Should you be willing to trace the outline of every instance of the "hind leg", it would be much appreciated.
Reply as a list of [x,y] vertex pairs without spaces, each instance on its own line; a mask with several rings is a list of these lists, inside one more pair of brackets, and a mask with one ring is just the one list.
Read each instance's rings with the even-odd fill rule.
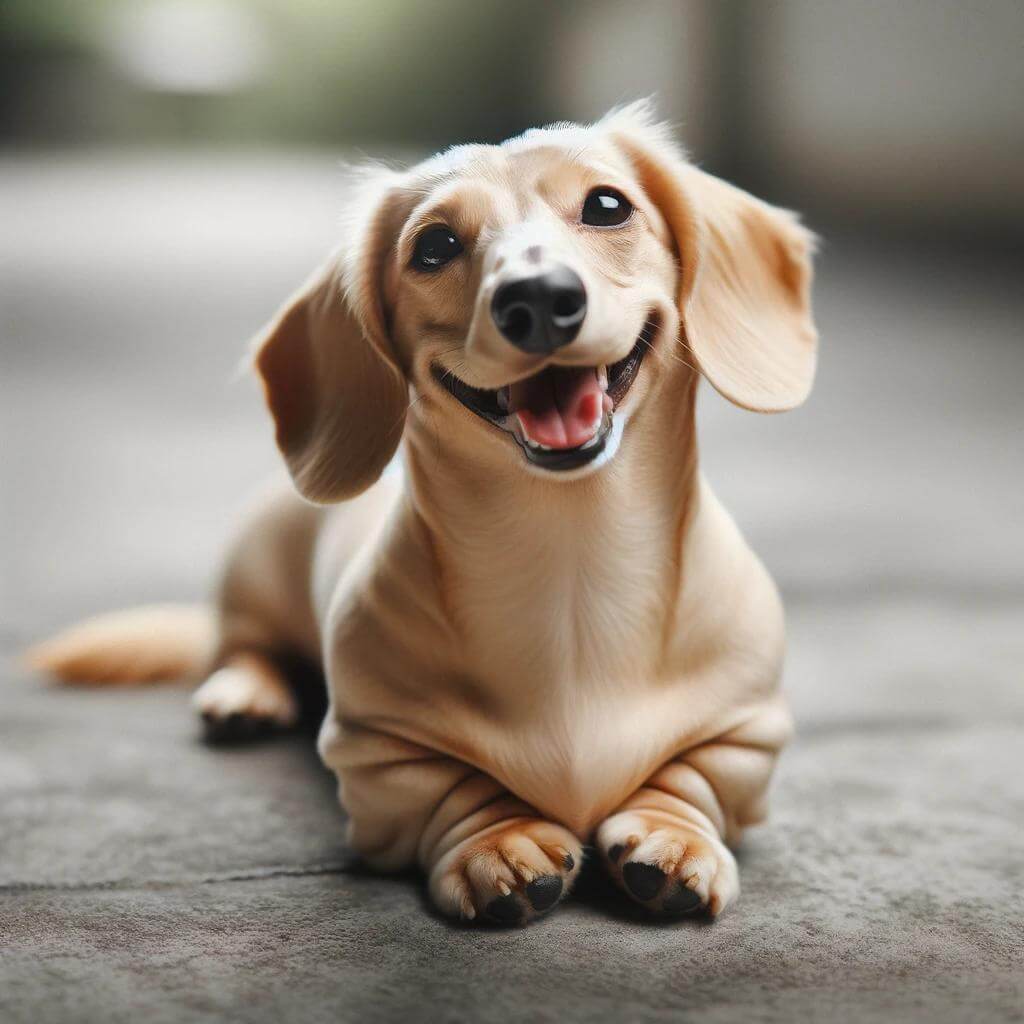
[[197,690],[192,701],[202,716],[210,739],[228,739],[294,727],[302,717],[311,719],[326,709],[326,693],[319,670],[312,679],[309,668],[321,669],[320,629],[312,598],[313,560],[317,557],[323,577],[337,579],[398,494],[400,484],[381,484],[331,513],[302,501],[291,489],[275,488],[254,505],[229,549],[216,599],[217,641],[211,665],[217,668]]
[[198,687],[192,697],[192,703],[202,718],[207,738],[217,740],[245,738],[293,728],[299,723],[300,707],[296,696],[280,669],[266,655],[256,652],[241,652],[232,655]]
[[285,654],[303,655],[310,660],[317,656],[315,619],[308,594],[311,554],[319,518],[316,510],[304,505],[290,491],[274,488],[254,503],[229,547],[216,597],[216,644],[207,670],[210,674],[194,693],[191,702],[201,716],[207,739],[218,741],[249,738],[295,727],[299,722],[301,710]]

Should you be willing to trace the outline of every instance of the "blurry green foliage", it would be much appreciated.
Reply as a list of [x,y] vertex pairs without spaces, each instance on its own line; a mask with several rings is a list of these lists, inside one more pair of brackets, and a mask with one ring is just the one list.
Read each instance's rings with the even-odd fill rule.
[[268,59],[254,83],[233,93],[180,95],[154,90],[125,75],[111,54],[111,38],[138,0],[4,0],[0,17],[0,131],[9,138],[38,141],[104,141],[395,142],[432,146],[458,139],[496,140],[561,112],[545,109],[544,73],[558,63],[559,27],[565,23],[544,0],[333,0],[235,0],[235,6],[257,25],[268,44]]

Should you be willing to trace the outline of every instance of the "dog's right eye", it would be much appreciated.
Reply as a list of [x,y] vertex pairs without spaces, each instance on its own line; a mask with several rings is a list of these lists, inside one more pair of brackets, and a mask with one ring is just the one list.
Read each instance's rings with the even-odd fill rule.
[[430,272],[440,269],[463,251],[463,246],[453,231],[445,225],[439,224],[427,228],[420,234],[416,242],[411,262],[412,266],[418,270]]

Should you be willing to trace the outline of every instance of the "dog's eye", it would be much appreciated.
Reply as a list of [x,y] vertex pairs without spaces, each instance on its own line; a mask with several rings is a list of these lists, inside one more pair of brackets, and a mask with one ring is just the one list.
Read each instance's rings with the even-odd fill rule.
[[416,242],[411,262],[414,268],[424,271],[433,271],[441,268],[463,251],[463,247],[457,236],[446,225],[438,224],[427,228],[420,234]]
[[624,223],[632,214],[633,206],[620,192],[609,187],[600,186],[594,189],[587,196],[583,206],[581,219],[584,224],[596,226],[614,226]]

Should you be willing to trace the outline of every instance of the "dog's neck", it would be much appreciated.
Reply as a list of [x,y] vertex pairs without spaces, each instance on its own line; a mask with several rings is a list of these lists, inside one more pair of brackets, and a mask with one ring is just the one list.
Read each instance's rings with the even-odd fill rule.
[[478,644],[494,662],[545,676],[614,674],[616,664],[635,649],[659,650],[679,592],[683,540],[697,501],[697,468],[693,381],[674,402],[648,402],[627,423],[621,446],[611,463],[583,478],[565,481],[541,478],[509,460],[507,465],[486,465],[483,458],[459,458],[439,449],[429,416],[414,417],[407,431],[406,451],[411,501],[432,547],[446,610],[470,649]]

